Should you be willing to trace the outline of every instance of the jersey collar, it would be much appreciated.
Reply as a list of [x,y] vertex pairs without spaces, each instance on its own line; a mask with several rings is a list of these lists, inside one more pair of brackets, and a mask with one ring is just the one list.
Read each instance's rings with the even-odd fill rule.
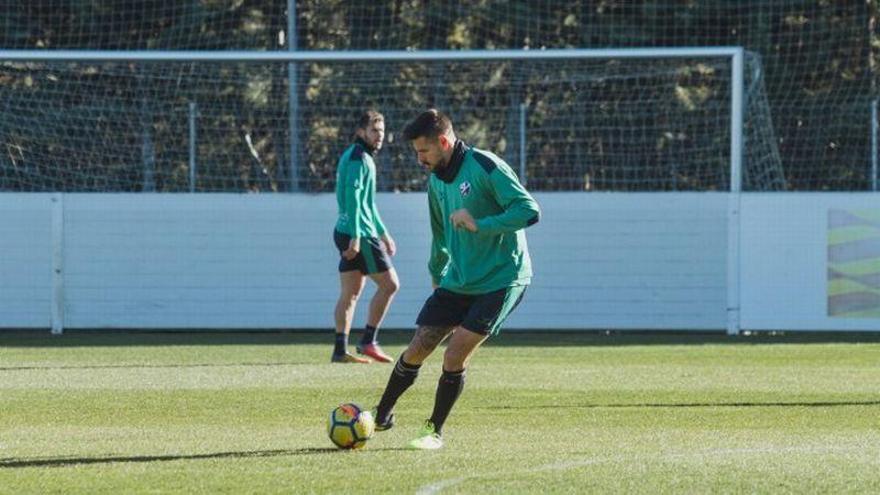
[[358,137],[356,137],[354,141],[354,144],[359,146],[367,153],[372,156],[373,156],[374,151],[362,138]]
[[433,172],[439,179],[446,183],[451,183],[456,177],[461,167],[465,157],[465,155],[470,148],[461,140],[457,140],[453,152],[447,165],[441,169]]

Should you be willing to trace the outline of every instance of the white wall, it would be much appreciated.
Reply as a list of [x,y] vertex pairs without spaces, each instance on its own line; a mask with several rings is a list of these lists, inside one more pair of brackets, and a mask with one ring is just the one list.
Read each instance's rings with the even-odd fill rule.
[[[53,304],[53,238],[60,249],[62,307],[65,328],[331,328],[338,283],[331,233],[336,213],[333,195],[253,195],[63,194],[63,221],[53,235],[53,195],[5,193],[0,194],[0,328],[50,328]],[[525,300],[509,320],[508,328],[718,329],[725,329],[727,305],[727,193],[537,193],[544,215],[541,223],[527,230],[536,276]],[[748,193],[741,196],[739,292],[741,328],[759,330],[880,330],[880,314],[829,315],[829,214],[830,210],[861,212],[879,218],[875,225],[868,221],[868,239],[880,246],[880,195],[869,193]],[[429,243],[425,194],[379,194],[379,206],[400,247],[395,260],[403,287],[384,326],[409,329],[430,288],[425,266]],[[366,301],[360,307],[355,325],[363,325]],[[876,256],[877,277],[880,281],[880,256]]]
[[712,193],[551,193],[535,195],[543,210],[542,221],[527,231],[536,278],[523,303],[510,318],[510,327],[561,329],[724,329],[726,324],[727,195]]
[[297,195],[231,195],[75,194],[65,196],[65,326],[71,328],[274,328],[290,326],[295,321],[304,326],[326,326],[326,302],[334,294],[326,280],[331,273],[314,269],[333,260],[325,252],[330,229],[322,219],[332,217],[329,198]]
[[[330,328],[338,290],[337,257],[331,238],[336,211],[334,195],[256,195],[64,194],[63,305],[65,328]],[[555,193],[535,195],[543,209],[543,221],[527,231],[536,276],[524,302],[509,320],[508,328],[587,328],[724,329],[726,322],[726,194],[614,194]],[[5,287],[0,294],[0,327],[48,327],[51,311],[51,274],[50,195],[1,194],[0,199],[0,230],[4,235],[2,272]],[[399,246],[395,260],[403,287],[384,326],[409,329],[430,289],[426,268],[429,239],[425,194],[379,194],[379,207]],[[366,300],[356,316],[356,325],[364,324]]]
[[0,327],[39,328],[49,328],[51,319],[52,268],[51,215],[52,209],[51,194],[29,194],[5,193],[0,195]]
[[854,318],[834,317],[828,316],[828,261],[829,251],[828,230],[828,214],[831,209],[855,211],[880,210],[880,195],[873,193],[809,193],[787,194],[753,193],[742,195],[741,254],[741,324],[744,329],[767,330],[880,330],[880,318]]

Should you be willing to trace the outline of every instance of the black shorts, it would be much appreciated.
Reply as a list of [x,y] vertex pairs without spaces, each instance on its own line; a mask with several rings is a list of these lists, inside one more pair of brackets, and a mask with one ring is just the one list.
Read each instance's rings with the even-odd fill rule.
[[460,326],[470,331],[484,335],[496,335],[500,330],[501,325],[521,301],[527,286],[514,286],[485,294],[471,295],[460,294],[441,288],[436,289],[426,301],[417,318],[416,325],[425,326]]
[[358,270],[364,274],[370,274],[386,272],[392,268],[392,264],[390,258],[383,245],[378,238],[372,237],[361,238],[361,249],[357,256],[351,260],[344,258],[342,254],[349,246],[351,236],[341,233],[334,229],[334,242],[340,254],[339,272],[344,272]]

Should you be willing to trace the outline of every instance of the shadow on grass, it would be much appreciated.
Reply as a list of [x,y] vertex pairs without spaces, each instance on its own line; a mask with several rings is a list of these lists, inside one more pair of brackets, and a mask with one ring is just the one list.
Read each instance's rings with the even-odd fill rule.
[[642,403],[620,404],[556,404],[522,405],[480,406],[474,406],[473,409],[496,410],[560,409],[582,409],[623,408],[711,408],[715,407],[728,408],[734,408],[813,407],[818,408],[864,406],[880,406],[880,400],[872,401],[812,401],[790,402],[729,402],[707,403]]
[[[851,332],[758,332],[747,335],[729,336],[722,332],[669,331],[526,331],[506,330],[501,335],[488,339],[487,346],[522,346],[545,347],[598,346],[692,345],[756,345],[779,344],[880,343],[880,332],[863,333]],[[52,335],[46,330],[0,330],[0,347],[29,347],[62,348],[66,347],[153,346],[296,345],[317,345],[332,346],[332,329],[308,331],[204,331],[68,330],[62,335]],[[406,345],[412,337],[413,330],[394,330],[382,329],[382,343],[389,346]],[[351,335],[354,340],[359,332],[355,330]]]
[[[282,457],[308,455],[344,454],[352,452],[328,447],[326,448],[313,448],[248,451],[208,453],[201,454],[157,455],[131,456],[74,457],[37,458],[0,458],[0,470],[4,469],[52,467],[66,467],[99,464],[122,463],[142,463],[175,461],[222,459],[237,459],[271,457]],[[385,451],[407,450],[400,448],[360,449],[357,454]]]

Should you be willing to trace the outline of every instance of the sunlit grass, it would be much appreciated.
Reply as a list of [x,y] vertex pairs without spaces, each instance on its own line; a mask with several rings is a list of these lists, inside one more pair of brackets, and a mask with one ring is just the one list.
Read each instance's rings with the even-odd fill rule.
[[[337,452],[325,437],[325,416],[338,402],[353,401],[372,408],[381,394],[391,369],[390,365],[330,365],[331,335],[314,333],[72,333],[56,338],[44,333],[0,333],[0,493],[507,493],[656,492],[880,493],[880,336],[727,337],[718,335],[503,334],[480,350],[468,371],[465,391],[445,429],[446,448],[436,452],[412,452],[401,449],[430,413],[440,366],[439,354],[428,360],[415,386],[399,402],[396,428],[376,435],[363,452]],[[409,335],[386,334],[386,350],[399,354]]]

